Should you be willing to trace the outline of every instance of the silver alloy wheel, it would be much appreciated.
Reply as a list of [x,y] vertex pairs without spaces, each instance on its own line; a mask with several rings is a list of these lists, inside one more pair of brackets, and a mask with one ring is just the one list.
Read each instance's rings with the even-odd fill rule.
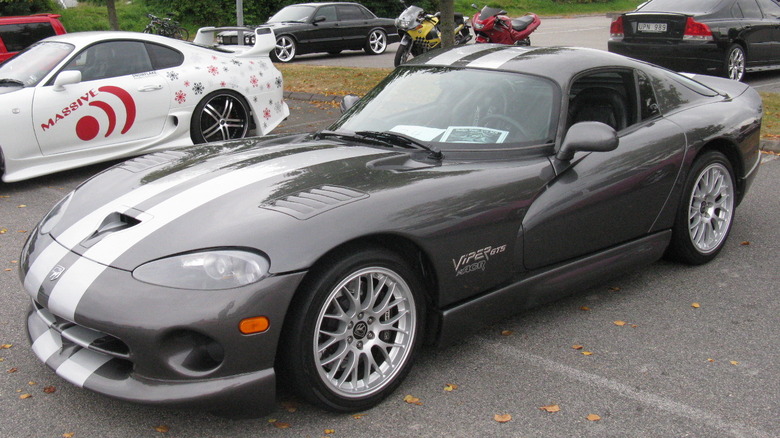
[[238,100],[238,98],[230,94],[218,94],[209,100],[203,107],[199,118],[201,135],[206,142],[218,141],[241,138],[245,137],[248,131],[249,125],[249,115],[243,103]]
[[372,54],[380,54],[384,52],[386,48],[387,42],[386,36],[384,32],[380,30],[375,30],[370,33],[368,43],[369,48]]
[[744,75],[745,69],[745,57],[744,52],[740,46],[734,45],[730,51],[728,57],[728,62],[727,66],[728,70],[728,77],[733,80],[741,80]]
[[697,178],[692,190],[689,202],[689,236],[694,247],[702,254],[708,254],[718,249],[720,245],[727,235],[733,215],[734,201],[734,185],[729,171],[723,164],[715,162],[711,164],[701,171]]
[[392,270],[380,267],[368,267],[350,274],[331,291],[318,315],[314,335],[314,356],[320,379],[337,395],[347,398],[365,397],[376,393],[391,383],[410,358],[417,329],[417,319],[414,297],[409,286],[401,276]]
[[275,49],[275,55],[278,60],[282,62],[287,62],[291,61],[294,57],[296,53],[296,45],[292,38],[288,36],[281,36],[277,39]]

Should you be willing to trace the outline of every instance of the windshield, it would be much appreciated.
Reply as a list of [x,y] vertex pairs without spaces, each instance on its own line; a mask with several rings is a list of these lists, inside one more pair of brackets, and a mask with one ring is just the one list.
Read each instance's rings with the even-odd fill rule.
[[267,23],[296,22],[305,22],[310,16],[314,10],[314,6],[295,5],[291,6],[285,7],[268,19]]
[[329,128],[334,131],[358,132],[363,131],[396,132],[424,142],[439,149],[480,150],[497,147],[539,144],[553,141],[560,98],[559,88],[548,79],[516,73],[444,67],[410,67],[398,68]]
[[32,46],[0,65],[0,80],[4,80],[8,79],[12,80],[19,81],[26,87],[34,86],[68,55],[74,50],[74,46],[68,43],[56,42],[41,42]]

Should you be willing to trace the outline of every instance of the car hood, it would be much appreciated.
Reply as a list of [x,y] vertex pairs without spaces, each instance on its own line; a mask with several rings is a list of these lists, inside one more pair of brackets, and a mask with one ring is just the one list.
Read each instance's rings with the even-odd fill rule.
[[[52,237],[68,249],[101,264],[130,270],[147,261],[179,253],[213,247],[245,247],[261,249],[269,243],[270,236],[302,230],[309,219],[333,214],[341,207],[362,202],[374,194],[393,186],[411,184],[415,178],[399,175],[439,166],[438,162],[411,159],[416,152],[326,141],[313,141],[301,135],[204,146],[152,154],[124,162],[97,175],[77,188],[51,231]],[[323,206],[310,200],[332,197],[333,202]]]

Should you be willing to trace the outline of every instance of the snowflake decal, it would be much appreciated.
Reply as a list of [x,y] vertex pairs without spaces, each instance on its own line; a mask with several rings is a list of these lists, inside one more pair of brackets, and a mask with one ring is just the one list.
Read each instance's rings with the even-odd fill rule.
[[227,85],[228,84],[224,81],[221,81],[220,84],[221,87],[226,87]]
[[253,97],[253,102],[257,103],[258,101],[258,97],[256,96]]
[[265,108],[263,111],[263,117],[266,119],[270,119],[271,117],[271,111],[269,108]]
[[281,113],[282,111],[282,102],[276,102],[274,105],[274,110],[277,112]]
[[211,65],[207,67],[208,72],[213,75],[218,75],[219,73],[219,68],[213,65]]
[[271,99],[269,99],[268,103],[269,105],[273,105],[273,100]]
[[241,66],[242,65],[241,61],[234,59],[232,59],[231,62],[232,63],[237,66]]
[[180,104],[184,103],[186,100],[186,93],[185,93],[181,90],[180,90],[175,93],[175,100]]
[[177,73],[173,71],[170,71],[166,73],[169,80],[173,81],[178,79],[178,73]]
[[194,92],[194,93],[198,95],[203,93],[204,89],[204,86],[199,82],[195,82],[192,88]]
[[248,62],[252,65],[254,65],[254,61],[250,61]]
[[223,71],[225,72],[229,72],[229,70],[227,66],[223,66]]
[[212,60],[216,60],[219,59],[215,56],[213,55],[211,56]]
[[275,82],[277,88],[281,88],[283,84],[283,82],[282,77],[276,77]]
[[190,86],[190,82],[189,81],[185,81],[184,84],[185,87],[189,87]]
[[257,77],[253,75],[250,78],[250,82],[253,88],[254,87],[258,87],[259,81]]
[[267,89],[271,89],[271,84],[269,81],[266,85],[266,87]]

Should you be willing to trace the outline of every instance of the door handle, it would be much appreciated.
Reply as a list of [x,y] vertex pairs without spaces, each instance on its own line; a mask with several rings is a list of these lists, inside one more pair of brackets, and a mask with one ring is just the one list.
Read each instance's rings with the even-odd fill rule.
[[146,92],[160,90],[164,87],[160,84],[149,84],[151,85],[146,85],[138,88],[138,91],[142,92]]

